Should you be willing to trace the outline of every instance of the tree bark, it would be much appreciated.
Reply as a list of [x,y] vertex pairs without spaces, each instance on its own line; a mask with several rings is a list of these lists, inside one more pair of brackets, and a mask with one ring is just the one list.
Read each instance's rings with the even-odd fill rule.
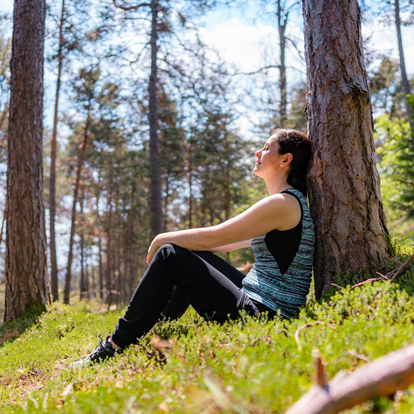
[[50,298],[50,289],[47,265],[47,245],[45,229],[45,211],[43,195],[43,80],[45,21],[45,0],[15,0],[13,16],[12,58],[10,62],[11,74],[11,84],[8,149],[7,200],[6,259],[6,287],[5,320],[12,320],[19,317],[28,311],[42,312]]
[[[395,8],[394,6],[396,28],[397,34],[398,47],[400,60],[400,66],[402,81],[403,90],[405,95],[409,95],[411,92],[410,85],[407,76],[406,70],[404,53],[402,39],[401,26],[400,13],[399,0],[395,0]],[[408,102],[407,97],[404,98],[406,113],[410,126],[413,141],[414,139],[414,126],[413,115],[410,106]]]
[[73,200],[71,219],[71,227],[69,245],[68,261],[64,295],[64,303],[69,305],[70,295],[71,276],[71,272],[73,257],[73,249],[74,239],[76,224],[76,208],[78,201],[81,174],[84,156],[86,149],[88,141],[89,133],[90,115],[91,107],[91,97],[88,103],[86,123],[85,125],[83,141],[81,151],[78,158],[76,179]]
[[311,212],[316,225],[317,237],[314,274],[317,298],[330,286],[332,277],[338,277],[342,273],[372,271],[381,264],[388,251],[386,239],[387,229],[380,192],[379,178],[375,165],[371,106],[363,57],[360,10],[356,0],[304,0],[303,7],[308,89],[307,105],[308,131],[313,147],[313,161],[309,175]]
[[153,237],[164,231],[162,213],[161,189],[160,166],[159,146],[158,125],[158,114],[157,91],[158,84],[157,73],[157,57],[158,47],[157,43],[158,37],[158,0],[151,0],[151,7],[152,23],[150,43],[151,51],[151,72],[149,84],[149,115],[150,137],[150,163],[151,185],[151,228]]
[[59,44],[57,57],[58,61],[58,69],[55,100],[54,113],[54,119],[51,146],[51,161],[49,187],[49,202],[50,224],[50,246],[51,268],[51,283],[53,300],[58,300],[58,279],[56,251],[55,219],[56,211],[56,163],[57,141],[58,108],[63,60],[62,50],[63,48],[63,27],[65,20],[65,0],[62,0],[62,8],[59,29]]

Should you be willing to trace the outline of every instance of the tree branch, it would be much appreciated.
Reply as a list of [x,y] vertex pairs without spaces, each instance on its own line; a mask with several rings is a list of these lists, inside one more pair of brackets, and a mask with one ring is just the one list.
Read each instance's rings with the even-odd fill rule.
[[411,256],[411,257],[407,259],[404,263],[397,271],[390,281],[391,283],[400,275],[404,268],[406,268],[411,262],[414,258],[414,255]]
[[333,414],[370,400],[376,397],[393,395],[396,391],[404,389],[414,382],[414,346],[408,346],[395,352],[390,353],[378,359],[359,368],[349,375],[345,377],[337,375],[333,380],[324,386],[320,386],[316,384],[295,404],[285,414]]
[[149,7],[152,5],[149,3],[142,3],[135,6],[126,6],[118,5],[116,2],[116,0],[113,0],[113,3],[115,7],[121,9],[125,11],[136,10],[142,7]]
[[237,72],[231,75],[231,76],[244,75],[253,75],[261,72],[268,69],[275,68],[279,69],[280,67],[280,65],[270,65],[263,67],[256,71],[252,72]]
[[295,42],[290,38],[285,36],[285,39],[289,41],[293,46],[298,53],[299,57],[304,61],[304,59],[302,51],[299,50]]

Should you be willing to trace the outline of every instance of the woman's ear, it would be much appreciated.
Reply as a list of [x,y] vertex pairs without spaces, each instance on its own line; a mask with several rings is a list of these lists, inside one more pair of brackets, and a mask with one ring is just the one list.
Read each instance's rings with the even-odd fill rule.
[[284,154],[283,164],[286,166],[290,165],[293,160],[293,155],[291,153],[288,153]]

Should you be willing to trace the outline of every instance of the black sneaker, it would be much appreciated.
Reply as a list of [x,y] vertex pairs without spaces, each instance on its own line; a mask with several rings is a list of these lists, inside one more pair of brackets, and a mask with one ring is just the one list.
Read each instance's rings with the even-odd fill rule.
[[75,362],[70,365],[71,368],[82,368],[86,366],[92,366],[93,364],[101,362],[114,356],[116,351],[117,350],[111,346],[113,345],[109,342],[110,336],[107,336],[105,342],[99,333],[100,342],[97,346],[89,355],[89,356],[81,360]]

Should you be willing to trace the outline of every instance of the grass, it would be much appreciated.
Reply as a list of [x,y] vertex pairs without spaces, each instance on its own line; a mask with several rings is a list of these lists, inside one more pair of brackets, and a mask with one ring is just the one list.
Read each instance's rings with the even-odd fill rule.
[[[414,338],[414,275],[413,266],[396,283],[378,282],[352,290],[348,287],[340,292],[330,291],[322,303],[311,300],[298,318],[290,321],[277,319],[269,321],[264,318],[259,320],[245,316],[237,321],[221,325],[204,323],[191,309],[181,320],[157,325],[142,341],[107,363],[77,371],[69,369],[70,363],[88,354],[98,343],[97,333],[109,334],[123,310],[96,314],[89,312],[97,304],[81,302],[71,307],[55,303],[38,319],[28,318],[3,325],[0,330],[0,413],[168,413],[283,413],[309,389],[313,382],[314,370],[312,350],[318,348],[324,359],[329,380],[342,370],[349,373],[365,362],[355,356],[355,352],[363,355],[370,361],[412,343]],[[414,386],[402,393],[397,402],[383,397],[345,412],[349,414],[372,413],[414,413]],[[170,340],[171,351],[160,351],[154,346],[153,335]],[[398,255],[412,254],[413,248],[411,240],[404,244],[395,246]],[[315,321],[323,322],[300,330],[299,345],[294,337],[298,328]],[[399,266],[397,260],[389,266]]]
[[[94,314],[72,307],[55,304],[30,328],[25,331],[16,339],[3,343],[0,349],[0,412],[5,413],[153,413],[166,412],[189,413],[247,412],[262,413],[282,413],[310,388],[314,374],[312,348],[317,347],[328,364],[326,368],[330,379],[340,370],[350,372],[364,362],[349,354],[353,350],[372,360],[401,347],[412,343],[414,335],[414,313],[412,297],[401,286],[378,282],[352,291],[348,289],[335,295],[327,302],[309,304],[302,312],[300,318],[292,321],[255,319],[246,316],[238,321],[221,326],[202,322],[193,312],[188,312],[182,320],[157,325],[143,340],[141,344],[130,348],[122,355],[104,364],[79,371],[68,369],[69,363],[87,354],[97,343],[97,332],[109,333],[122,312]],[[390,413],[408,413],[414,411],[414,389],[406,390],[398,402],[380,399],[349,411],[349,413],[383,412]],[[171,340],[172,346],[165,364],[163,356],[154,346],[151,339],[155,334]],[[315,320],[323,321],[323,325],[315,325],[300,331],[301,351],[294,337],[297,328]],[[414,275],[408,273],[405,278],[413,279]]]

